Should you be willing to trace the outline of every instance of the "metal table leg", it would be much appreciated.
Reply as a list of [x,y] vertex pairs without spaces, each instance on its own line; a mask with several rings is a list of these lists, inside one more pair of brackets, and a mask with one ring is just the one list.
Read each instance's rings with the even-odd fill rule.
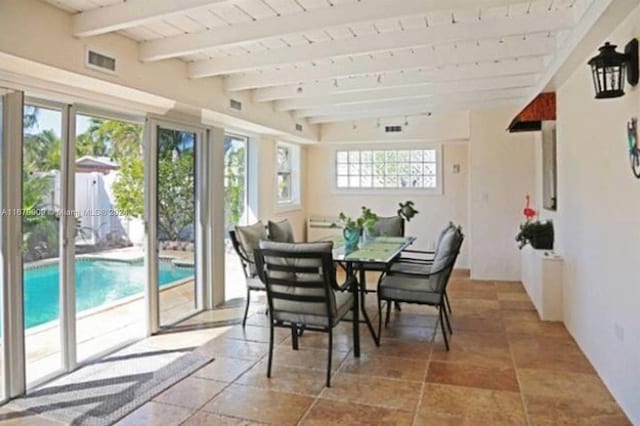
[[[354,353],[354,357],[359,358],[360,356],[360,347],[359,324],[360,322],[359,317],[359,313],[360,309],[359,302],[360,299],[358,294],[359,290],[358,285],[354,285],[352,290],[354,295],[354,304],[352,324],[353,326],[353,337]],[[346,267],[346,271],[347,277],[353,276],[353,266],[351,262],[347,262]]]
[[362,264],[357,267],[359,267],[359,272],[358,285],[360,289],[360,306],[363,317],[367,325],[372,336],[376,346],[380,346],[380,342],[379,337],[376,333],[370,320],[366,310],[366,272]]

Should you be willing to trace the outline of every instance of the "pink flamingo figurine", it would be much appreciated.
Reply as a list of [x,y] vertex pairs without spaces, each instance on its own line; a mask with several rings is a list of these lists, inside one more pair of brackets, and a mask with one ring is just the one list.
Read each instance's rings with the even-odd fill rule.
[[526,205],[523,211],[524,214],[528,221],[535,217],[537,213],[534,209],[530,207],[530,196],[526,194]]

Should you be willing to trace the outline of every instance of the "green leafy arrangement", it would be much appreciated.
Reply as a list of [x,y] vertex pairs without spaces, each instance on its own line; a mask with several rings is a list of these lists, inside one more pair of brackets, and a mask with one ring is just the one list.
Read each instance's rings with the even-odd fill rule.
[[553,249],[554,235],[553,223],[550,221],[541,221],[538,220],[534,221],[528,221],[520,225],[520,232],[516,235],[516,240],[520,249],[522,249],[525,245],[529,244],[536,249],[545,249],[549,250]]
[[346,215],[342,212],[340,213],[339,218],[340,225],[345,229],[365,229],[372,232],[378,220],[378,216],[369,208],[364,206],[360,209],[362,210],[361,216],[354,219]]

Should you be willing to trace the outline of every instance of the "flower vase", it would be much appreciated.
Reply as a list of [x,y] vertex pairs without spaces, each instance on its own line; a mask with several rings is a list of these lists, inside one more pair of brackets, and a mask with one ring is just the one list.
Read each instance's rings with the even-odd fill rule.
[[360,237],[360,233],[361,233],[359,228],[343,228],[343,234],[345,245],[345,251],[350,252],[354,251],[358,248],[358,244]]

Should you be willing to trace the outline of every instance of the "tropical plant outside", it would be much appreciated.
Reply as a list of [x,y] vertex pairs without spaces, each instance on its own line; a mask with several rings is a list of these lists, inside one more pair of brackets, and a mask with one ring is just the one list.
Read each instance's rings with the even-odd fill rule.
[[[27,106],[24,113],[24,127],[23,208],[25,212],[37,212],[23,216],[23,243],[26,261],[58,256],[58,237],[59,219],[56,214],[59,206],[53,204],[53,172],[61,170],[61,140],[52,129],[41,129],[39,121],[40,108]],[[91,117],[85,131],[76,136],[76,159],[84,156],[105,157],[119,165],[118,176],[112,187],[116,209],[126,212],[131,218],[140,218],[144,213],[144,162],[142,150],[142,140],[143,126],[133,123]],[[158,198],[158,228],[161,238],[172,241],[193,240],[192,228],[195,216],[194,144],[193,135],[185,132],[162,129],[159,136],[158,175],[158,192],[163,195]],[[225,214],[227,227],[237,224],[244,211],[245,187],[245,144],[231,138],[225,138]],[[97,230],[84,230],[91,233]]]

